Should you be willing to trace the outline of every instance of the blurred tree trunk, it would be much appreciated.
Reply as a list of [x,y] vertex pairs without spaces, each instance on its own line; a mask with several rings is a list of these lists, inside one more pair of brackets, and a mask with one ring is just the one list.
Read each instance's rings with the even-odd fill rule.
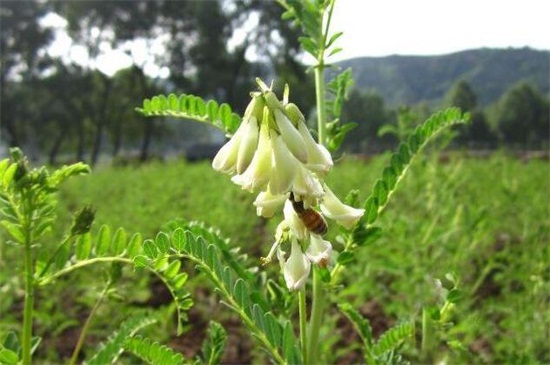
[[150,119],[145,119],[144,122],[143,137],[140,154],[140,161],[144,162],[145,161],[149,158],[149,149],[154,129],[154,125],[153,124],[154,120]]
[[67,129],[61,127],[61,131],[57,136],[53,142],[52,148],[51,148],[49,152],[49,156],[48,160],[50,165],[56,165],[57,160],[57,156],[60,150],[62,144],[67,134]]
[[112,93],[112,78],[103,78],[104,88],[101,102],[99,108],[95,114],[96,116],[95,120],[96,128],[93,147],[92,148],[91,159],[90,163],[92,167],[97,163],[101,149],[101,143],[107,116],[107,105]]

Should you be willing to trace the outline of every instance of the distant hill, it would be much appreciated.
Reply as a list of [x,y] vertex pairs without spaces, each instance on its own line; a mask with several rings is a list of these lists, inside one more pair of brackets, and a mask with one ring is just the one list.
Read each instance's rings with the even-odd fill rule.
[[492,49],[484,48],[437,56],[401,56],[395,55],[384,57],[364,57],[341,61],[337,65],[344,68],[352,67],[356,87],[361,90],[374,90],[381,94],[389,105],[413,104],[424,101],[433,106],[438,105],[448,90],[458,80],[463,79],[467,81],[477,95],[478,104],[485,106],[497,100],[509,86],[521,80],[529,82],[538,87],[541,92],[549,94],[550,72],[550,52],[527,48],[515,49]]

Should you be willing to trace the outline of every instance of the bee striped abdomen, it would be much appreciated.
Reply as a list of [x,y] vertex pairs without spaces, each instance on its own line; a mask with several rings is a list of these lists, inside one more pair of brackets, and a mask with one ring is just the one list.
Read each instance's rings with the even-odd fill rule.
[[328,228],[327,224],[325,220],[320,213],[315,210],[310,208],[306,209],[304,207],[303,202],[299,202],[295,201],[292,192],[290,198],[294,209],[296,213],[308,230],[314,233],[319,235],[323,235],[327,232]]

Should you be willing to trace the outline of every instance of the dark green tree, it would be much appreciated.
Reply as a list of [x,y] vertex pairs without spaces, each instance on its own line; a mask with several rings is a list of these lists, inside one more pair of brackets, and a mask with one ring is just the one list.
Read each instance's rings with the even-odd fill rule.
[[42,71],[50,65],[48,55],[43,51],[53,38],[52,30],[41,27],[39,21],[48,11],[48,4],[40,1],[2,0],[0,4],[0,108],[1,112],[0,119],[0,133],[4,131],[8,146],[20,146],[25,140],[25,130],[28,126],[21,114],[21,106],[14,92],[21,92],[22,84],[29,86],[40,75]]
[[450,107],[452,106],[460,108],[463,112],[470,112],[477,108],[477,97],[475,93],[472,89],[467,81],[463,80],[458,80],[460,81],[456,82],[446,95],[445,100],[446,107]]
[[342,116],[342,120],[357,123],[357,127],[350,133],[346,136],[343,147],[348,151],[356,153],[377,152],[384,148],[382,141],[377,136],[378,130],[384,125],[392,122],[391,115],[386,108],[383,98],[377,92],[362,92],[354,89],[350,94],[348,99],[344,105]]
[[512,146],[524,148],[539,148],[542,144],[547,143],[550,136],[549,104],[548,97],[544,97],[539,91],[535,89],[529,84],[522,82],[511,87],[501,98],[498,103],[498,109],[496,115],[496,123],[501,141]]
[[457,142],[472,148],[485,148],[494,146],[496,141],[496,137],[494,133],[491,129],[487,119],[483,111],[477,107],[477,96],[466,80],[458,80],[448,92],[445,98],[445,106],[448,107],[454,106],[460,108],[462,111],[471,113],[471,120],[470,124],[461,127],[458,137],[456,138]]

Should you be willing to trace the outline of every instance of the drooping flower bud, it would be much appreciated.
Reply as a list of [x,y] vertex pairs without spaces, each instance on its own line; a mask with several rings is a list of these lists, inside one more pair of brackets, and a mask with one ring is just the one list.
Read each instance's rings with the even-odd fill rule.
[[298,164],[296,158],[292,155],[283,141],[281,136],[273,132],[271,135],[273,149],[272,160],[272,171],[269,186],[270,192],[275,195],[285,194],[289,192],[295,177]]
[[317,264],[321,267],[326,267],[329,263],[332,252],[332,246],[330,242],[322,239],[322,237],[315,234],[310,234],[310,244],[306,251],[307,256],[313,263]]
[[319,173],[325,174],[332,168],[333,164],[332,158],[329,151],[322,145],[315,142],[308,129],[304,121],[298,121],[298,130],[303,138],[308,154],[308,159],[306,167],[312,171]]
[[284,251],[279,249],[277,254],[280,262],[286,284],[290,291],[300,290],[304,287],[310,272],[311,264],[309,260],[303,252],[296,239],[292,239],[292,244],[290,257],[285,262]]
[[321,210],[325,216],[335,221],[347,229],[351,229],[363,215],[365,210],[351,207],[342,203],[326,185],[324,186],[325,194],[322,202],[320,205]]
[[269,128],[266,126],[262,126],[260,130],[260,135],[258,143],[258,147],[249,166],[243,174],[233,176],[232,180],[235,184],[239,185],[244,189],[251,191],[255,191],[266,187],[271,175],[271,160],[272,150],[271,141],[269,137]]
[[95,210],[92,206],[88,205],[82,208],[78,213],[76,213],[73,219],[73,222],[70,229],[71,235],[81,235],[89,232],[91,228],[93,222],[95,218]]
[[302,136],[296,128],[281,109],[274,109],[273,112],[275,119],[277,125],[281,133],[283,140],[291,152],[299,161],[303,163],[307,163],[308,159],[308,152]]
[[259,131],[258,120],[254,115],[249,118],[242,121],[245,124],[242,139],[239,148],[237,159],[237,173],[240,174],[244,172],[248,167],[251,162],[258,144]]
[[212,162],[212,166],[214,170],[222,172],[231,174],[236,171],[237,158],[239,150],[242,137],[246,128],[246,123],[243,121],[237,130],[230,139],[218,152],[214,158]]
[[250,103],[248,105],[243,116],[243,119],[247,119],[253,116],[257,118],[257,120],[261,120],[262,113],[265,103],[263,98],[260,92],[253,92],[252,94],[251,92],[252,99]]

